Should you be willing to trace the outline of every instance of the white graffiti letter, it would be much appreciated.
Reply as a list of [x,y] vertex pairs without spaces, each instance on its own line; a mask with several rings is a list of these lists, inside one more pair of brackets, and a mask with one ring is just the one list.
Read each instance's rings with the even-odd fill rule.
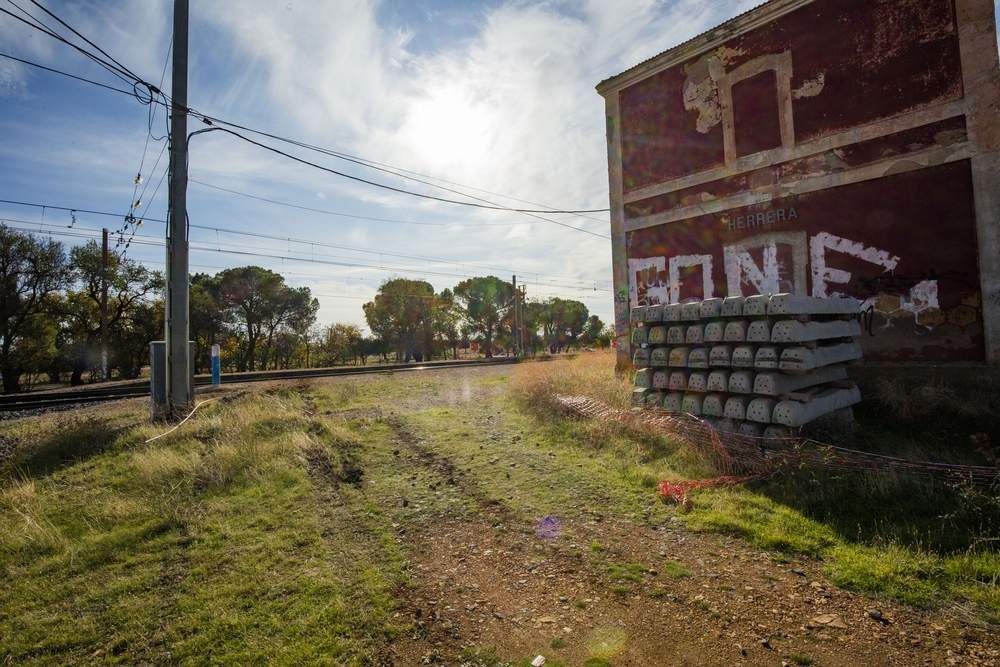
[[810,238],[810,256],[813,283],[812,296],[817,297],[828,297],[827,284],[848,284],[852,276],[849,272],[827,267],[825,254],[828,249],[846,254],[868,262],[882,266],[887,271],[893,270],[901,259],[885,251],[827,233],[822,232]]
[[704,300],[714,298],[714,284],[712,274],[712,256],[707,255],[688,255],[671,257],[669,261],[669,278],[670,282],[669,291],[670,303],[680,303],[680,269],[689,267],[702,266]]
[[668,298],[667,288],[656,283],[651,285],[644,283],[639,285],[640,274],[648,274],[648,269],[654,269],[658,274],[666,269],[666,259],[662,257],[652,257],[648,258],[628,259],[629,283],[629,299],[631,307],[638,307],[640,292],[645,295],[647,303],[652,298],[656,298],[658,303],[666,303]]
[[[729,296],[743,296],[742,285],[747,282],[755,288],[754,294],[773,294],[781,292],[781,266],[778,261],[777,248],[779,244],[791,246],[792,262],[792,291],[796,294],[806,295],[807,236],[805,232],[780,232],[757,235],[737,243],[724,246],[724,262]],[[763,248],[763,267],[758,267],[749,252],[750,248]]]

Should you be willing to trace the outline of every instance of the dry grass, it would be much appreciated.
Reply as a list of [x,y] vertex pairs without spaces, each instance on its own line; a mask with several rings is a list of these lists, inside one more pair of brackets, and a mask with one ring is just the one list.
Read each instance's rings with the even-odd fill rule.
[[615,355],[613,351],[600,351],[594,353],[582,354],[570,359],[541,362],[527,361],[519,364],[511,378],[509,386],[512,392],[527,401],[533,412],[541,414],[558,414],[565,410],[556,399],[557,395],[582,395],[600,400],[614,407],[625,409],[629,407],[632,387],[627,377],[617,375],[615,371]]
[[1000,390],[989,382],[977,393],[960,392],[951,384],[936,378],[928,381],[913,382],[898,378],[878,378],[875,383],[876,400],[896,418],[902,420],[911,420],[935,414],[953,415],[970,418],[995,419],[1000,405]]

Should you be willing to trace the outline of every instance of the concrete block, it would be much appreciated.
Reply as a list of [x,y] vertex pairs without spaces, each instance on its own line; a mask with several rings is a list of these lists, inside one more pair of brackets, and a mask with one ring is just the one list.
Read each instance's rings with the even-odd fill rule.
[[703,392],[707,392],[707,380],[709,373],[708,371],[692,371],[689,376],[686,387],[688,391]]
[[754,381],[757,373],[751,371],[733,371],[730,376],[728,386],[729,393],[749,394],[754,392]]
[[685,333],[685,342],[689,344],[700,344],[704,342],[704,325],[699,324],[695,325],[690,325]]
[[679,392],[673,392],[666,395],[663,400],[662,407],[666,412],[673,413],[680,413],[683,400],[683,394]]
[[685,368],[688,364],[688,358],[690,353],[690,349],[686,347],[675,347],[671,349],[667,364],[671,367]]
[[757,370],[774,370],[779,367],[780,357],[780,348],[772,345],[765,345],[758,348],[754,361],[754,368]]
[[804,347],[794,347],[786,348],[781,354],[779,367],[782,371],[791,372],[803,372],[830,365],[861,359],[863,354],[860,344],[853,342],[820,347],[812,349]]
[[681,304],[669,304],[664,306],[662,322],[681,322],[682,307]]
[[810,396],[810,400],[806,402],[791,400],[783,400],[775,407],[772,422],[792,427],[798,427],[826,414],[851,406],[859,402],[861,398],[857,385],[849,388],[831,388]]
[[700,301],[694,301],[682,304],[681,319],[683,321],[695,321],[700,319]]
[[731,359],[734,348],[732,345],[717,345],[711,348],[709,359],[709,366],[727,368],[731,366]]
[[769,320],[757,320],[752,322],[748,328],[746,335],[746,342],[752,342],[765,343],[770,342],[773,322]]
[[650,368],[644,368],[636,371],[634,382],[634,386],[646,389],[651,389],[654,371]]
[[650,366],[655,367],[664,367],[668,366],[670,347],[656,347],[658,348],[653,348],[650,359]]
[[684,413],[700,416],[703,414],[703,395],[695,393],[688,393],[684,395],[681,410]]
[[787,426],[771,424],[764,428],[763,437],[767,440],[776,440],[791,438],[791,432]]
[[806,387],[846,379],[847,375],[846,368],[842,365],[834,365],[820,368],[810,374],[786,374],[778,372],[766,372],[757,374],[752,389],[753,393],[770,396],[779,396],[800,390]]
[[651,366],[650,359],[652,350],[649,348],[638,348],[634,351],[632,362],[635,367],[647,367]]
[[720,321],[712,322],[705,325],[703,338],[705,342],[719,343],[724,341],[726,322]]
[[667,335],[667,344],[685,344],[685,338],[688,325],[676,325],[669,328]]
[[743,307],[743,316],[766,316],[769,300],[769,296],[765,295],[754,295],[745,299]]
[[661,408],[666,393],[661,391],[651,391],[646,397],[645,407],[650,408]]
[[647,335],[648,344],[655,344],[662,345],[667,343],[667,339],[668,327],[664,325],[657,326],[651,326]]
[[653,323],[662,322],[663,320],[664,304],[657,304],[659,305],[648,306],[646,312],[644,321]]
[[786,293],[771,295],[768,302],[767,315],[854,315],[860,313],[860,302],[853,297],[839,298],[822,298]]
[[676,370],[671,372],[668,382],[668,388],[671,390],[684,391],[687,387],[688,379],[690,375],[690,371],[684,370]]
[[713,425],[717,430],[728,433],[737,433],[740,425],[739,421],[727,418],[723,418],[721,419],[717,419]]
[[746,320],[735,320],[727,323],[724,334],[724,342],[745,342],[747,331],[750,323]]
[[709,373],[707,384],[707,390],[715,392],[728,392],[729,382],[731,371],[725,370],[714,370]]
[[751,421],[767,424],[771,423],[772,419],[772,413],[777,403],[777,400],[769,397],[757,397],[752,400],[747,409],[747,414],[746,418]]
[[630,311],[630,322],[635,324],[644,322],[647,310],[647,306],[639,306],[635,307],[632,307]]
[[809,342],[827,339],[859,336],[861,332],[859,322],[855,320],[837,320],[825,322],[800,322],[793,320],[782,320],[772,327],[771,343],[786,343]]
[[664,389],[668,388],[669,378],[670,372],[665,370],[654,370],[652,383],[652,387],[656,389]]
[[702,408],[704,416],[716,417],[720,418],[724,417],[725,406],[727,399],[727,395],[719,393],[707,394],[703,402]]
[[757,352],[757,346],[753,345],[743,345],[735,347],[731,359],[731,367],[735,369],[738,368],[754,368],[755,357]]
[[640,326],[633,329],[631,335],[631,343],[634,345],[640,345],[648,343],[648,328]]
[[724,300],[723,298],[711,298],[701,301],[700,306],[700,317],[703,319],[715,318],[721,316],[721,311]]
[[646,396],[649,392],[649,390],[641,388],[635,388],[632,393],[631,403],[632,407],[643,407],[645,404]]
[[762,424],[750,421],[745,421],[740,426],[738,430],[738,434],[748,437],[753,437],[758,438],[763,436],[765,426]]
[[743,308],[745,299],[741,296],[734,297],[728,297],[724,299],[721,314],[724,317],[737,317],[743,315]]
[[751,396],[730,396],[727,400],[724,407],[724,417],[736,420],[742,420],[746,419],[746,411],[753,399]]
[[702,347],[692,348],[689,354],[687,367],[695,369],[709,369],[709,348]]

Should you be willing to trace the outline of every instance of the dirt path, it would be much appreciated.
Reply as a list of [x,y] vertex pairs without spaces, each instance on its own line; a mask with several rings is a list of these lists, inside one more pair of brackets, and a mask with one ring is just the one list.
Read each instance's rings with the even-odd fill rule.
[[[551,664],[582,665],[588,658],[605,657],[614,665],[1000,665],[997,641],[981,631],[940,615],[913,611],[884,600],[874,600],[836,588],[823,577],[823,563],[764,553],[734,538],[688,530],[677,515],[663,525],[638,524],[612,515],[566,518],[522,517],[479,488],[458,465],[437,453],[433,437],[412,432],[404,410],[389,417],[400,447],[398,462],[405,473],[431,478],[430,491],[444,487],[455,500],[455,512],[402,526],[398,540],[410,549],[414,585],[398,589],[399,621],[412,620],[417,631],[394,641],[386,654],[397,665],[454,664],[462,649],[495,647],[504,659],[514,662],[544,653]],[[468,379],[457,378],[458,387],[442,393],[441,400],[460,407],[473,430],[487,434],[498,429],[495,390],[477,391],[470,401]],[[482,510],[469,514],[467,506]]]

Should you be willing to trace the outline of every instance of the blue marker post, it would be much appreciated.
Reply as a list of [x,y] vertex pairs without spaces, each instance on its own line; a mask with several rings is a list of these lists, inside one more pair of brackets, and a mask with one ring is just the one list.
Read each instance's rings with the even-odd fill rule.
[[220,345],[213,345],[211,351],[211,362],[212,382],[212,386],[217,388],[221,383],[221,372],[220,349]]

